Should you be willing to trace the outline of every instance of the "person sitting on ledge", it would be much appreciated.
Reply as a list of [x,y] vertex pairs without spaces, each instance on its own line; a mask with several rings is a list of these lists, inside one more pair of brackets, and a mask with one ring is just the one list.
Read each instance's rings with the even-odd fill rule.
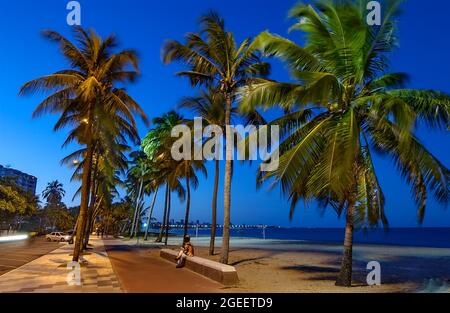
[[183,244],[178,255],[176,259],[177,263],[176,267],[179,268],[184,267],[186,258],[189,257],[193,257],[194,255],[194,248],[190,241],[190,236],[186,235],[183,240]]

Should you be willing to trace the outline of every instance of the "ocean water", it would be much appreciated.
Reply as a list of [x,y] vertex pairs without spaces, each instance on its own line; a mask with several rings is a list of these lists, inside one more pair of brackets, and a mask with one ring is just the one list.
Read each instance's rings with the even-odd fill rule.
[[[403,246],[426,247],[450,248],[450,228],[391,228],[388,230],[379,229],[363,231],[355,231],[354,243],[367,244],[396,245]],[[314,243],[342,243],[344,236],[344,229],[332,228],[266,228],[265,233],[265,239],[299,240]],[[259,238],[263,238],[263,233],[262,229],[241,229],[243,230],[231,229],[231,237]],[[210,236],[210,229],[198,229],[198,237]],[[196,229],[189,229],[189,233],[192,238],[196,236]],[[184,232],[180,229],[172,229],[170,233],[180,234]],[[219,238],[222,234],[222,230],[218,228],[217,235]]]

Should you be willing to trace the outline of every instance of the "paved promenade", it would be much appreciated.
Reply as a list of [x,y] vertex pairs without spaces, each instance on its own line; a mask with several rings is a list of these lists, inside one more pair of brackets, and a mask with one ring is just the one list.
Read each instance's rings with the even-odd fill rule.
[[67,264],[71,262],[71,254],[74,246],[66,244],[55,250],[18,268],[0,276],[0,292],[18,293],[25,292],[29,292],[46,293],[51,292],[74,293],[87,292],[87,293],[108,292],[122,292],[122,289],[113,270],[101,239],[92,238],[90,242],[92,245],[92,249],[88,250],[84,257],[85,262],[80,269],[81,286],[74,285],[70,286],[67,281],[68,276],[72,270],[67,268]]
[[67,268],[67,264],[71,262],[71,254],[74,246],[65,244],[55,250],[11,271],[0,276],[0,293],[109,293],[113,292],[152,293],[164,292],[175,293],[213,293],[226,291],[224,286],[187,269],[176,269],[174,264],[159,257],[160,245],[155,244],[151,245],[140,246],[133,242],[114,239],[99,239],[95,237],[90,239],[91,248],[83,255],[84,261],[80,269],[80,286],[68,284],[67,280],[71,270]]
[[219,283],[193,272],[186,268],[176,269],[175,264],[163,259],[159,256],[161,244],[150,244],[143,246],[133,244],[133,241],[111,240],[105,240],[106,249],[113,267],[119,278],[121,285],[126,292],[143,293],[212,293],[225,292],[227,289]]

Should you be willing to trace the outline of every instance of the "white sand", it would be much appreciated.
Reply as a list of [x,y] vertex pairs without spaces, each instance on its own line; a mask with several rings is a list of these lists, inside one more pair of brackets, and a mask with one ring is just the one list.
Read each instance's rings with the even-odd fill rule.
[[[354,245],[354,251],[353,288],[342,288],[333,286],[339,268],[342,250],[342,246],[338,244],[316,244],[295,240],[268,240],[248,238],[232,238],[231,243],[230,264],[237,268],[241,283],[228,291],[239,292],[450,292],[450,248],[435,248],[377,245]],[[368,287],[366,283],[366,277],[369,271],[365,267],[369,261],[378,261],[381,265],[381,286]],[[198,256],[219,260],[219,255],[208,257],[209,238],[205,237],[191,238]],[[179,246],[181,242],[181,237],[169,239],[169,246]],[[220,253],[221,241],[219,237],[216,242],[217,249],[216,253]],[[153,241],[144,242],[140,239],[140,244],[147,244],[154,245]],[[129,244],[136,244],[135,240]]]

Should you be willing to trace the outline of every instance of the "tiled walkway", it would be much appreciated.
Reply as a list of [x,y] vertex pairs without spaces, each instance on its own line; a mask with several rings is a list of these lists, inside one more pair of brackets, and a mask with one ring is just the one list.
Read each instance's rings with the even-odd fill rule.
[[83,256],[86,263],[81,266],[81,286],[70,286],[67,282],[67,278],[72,269],[67,269],[67,265],[71,260],[71,254],[73,249],[73,245],[65,245],[21,267],[0,276],[0,292],[8,292],[12,293],[25,292],[40,292],[44,293],[53,292],[67,292],[71,293],[78,292],[123,292],[115,275],[101,239],[92,238],[90,242],[92,243],[92,250],[90,250]]

